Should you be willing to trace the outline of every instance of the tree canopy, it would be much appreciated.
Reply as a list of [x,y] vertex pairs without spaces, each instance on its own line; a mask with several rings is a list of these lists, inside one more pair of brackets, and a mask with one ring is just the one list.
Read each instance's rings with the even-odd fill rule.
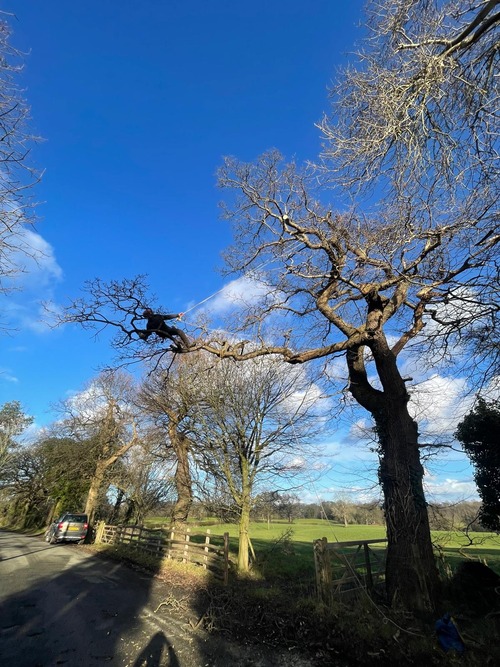
[[475,479],[482,502],[480,513],[481,523],[489,529],[500,532],[500,444],[499,440],[500,426],[500,401],[486,402],[482,397],[478,397],[476,405],[464,418],[459,424],[455,436],[462,444],[465,451],[470,458],[475,470]]

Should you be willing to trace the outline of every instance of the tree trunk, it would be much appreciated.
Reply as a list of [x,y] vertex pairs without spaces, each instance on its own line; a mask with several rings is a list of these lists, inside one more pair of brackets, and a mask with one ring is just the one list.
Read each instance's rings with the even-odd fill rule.
[[170,440],[176,455],[177,461],[177,465],[174,479],[177,496],[177,499],[172,511],[172,523],[177,526],[187,523],[190,509],[193,501],[192,488],[192,482],[190,470],[189,455],[189,450],[190,444],[189,439],[178,432],[176,423],[172,423],[172,427],[169,430]]
[[114,524],[118,518],[121,507],[125,493],[122,489],[117,489],[117,495],[115,503],[109,521],[112,524]]
[[438,576],[433,553],[427,509],[423,488],[423,470],[419,455],[417,426],[408,413],[406,405],[398,406],[392,403],[390,407],[375,416],[380,445],[380,463],[379,476],[384,496],[384,508],[387,527],[388,547],[386,569],[386,590],[390,601],[402,604],[406,609],[429,610],[434,608],[438,591]]
[[102,461],[97,463],[93,477],[92,477],[85,507],[85,512],[88,516],[88,521],[90,525],[93,523],[98,503],[99,492],[100,492],[103,482],[107,465],[106,461]]
[[384,509],[387,526],[388,547],[386,569],[386,587],[389,600],[411,610],[430,610],[434,608],[439,586],[439,580],[433,553],[427,509],[423,488],[423,468],[420,461],[417,425],[408,412],[409,395],[396,363],[396,358],[388,346],[383,333],[378,332],[369,343],[382,386],[384,391],[373,388],[368,380],[364,363],[364,350],[362,346],[347,353],[351,392],[356,400],[371,413],[375,421],[379,445],[380,468],[379,477],[384,496]]
[[250,512],[251,506],[250,502],[243,501],[241,508],[239,527],[239,538],[238,561],[238,572],[249,572],[249,551],[250,547],[249,534]]

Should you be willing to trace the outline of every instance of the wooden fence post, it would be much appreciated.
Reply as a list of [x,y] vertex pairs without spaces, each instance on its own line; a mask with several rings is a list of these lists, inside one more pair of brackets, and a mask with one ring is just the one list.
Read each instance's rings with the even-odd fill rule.
[[365,565],[366,569],[366,582],[365,584],[367,589],[371,591],[373,590],[373,581],[371,565],[370,556],[370,552],[369,545],[365,543],[364,546]]
[[205,551],[204,559],[203,568],[207,570],[208,554],[209,550],[208,546],[210,543],[210,529],[206,530],[205,544],[204,553]]
[[142,540],[143,531],[143,527],[142,525],[138,527],[138,530],[137,539],[134,546],[138,551],[140,548],[140,544]]
[[183,553],[184,553],[183,557],[182,562],[189,562],[189,549],[190,533],[189,535],[190,529],[186,527],[185,539],[185,543]]
[[314,556],[316,573],[317,591],[319,599],[327,603],[330,600],[332,591],[332,580],[331,565],[328,550],[328,542],[326,537],[314,541]]
[[224,552],[223,577],[224,585],[228,585],[229,573],[229,533],[225,532],[223,538],[224,536]]
[[170,542],[167,551],[167,558],[170,559],[172,558],[173,542],[175,535],[175,531],[172,529],[170,532]]
[[156,536],[156,552],[158,557],[161,557],[163,552],[162,545],[162,539],[164,534],[162,529],[161,532],[157,533]]

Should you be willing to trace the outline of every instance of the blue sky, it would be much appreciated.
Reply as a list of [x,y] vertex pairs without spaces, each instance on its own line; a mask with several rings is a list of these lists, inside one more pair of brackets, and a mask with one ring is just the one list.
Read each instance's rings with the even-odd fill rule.
[[[363,1],[337,2],[330,0],[254,0],[250,3],[231,0],[142,0],[88,0],[84,2],[6,0],[4,10],[12,13],[13,45],[29,54],[20,81],[32,111],[32,130],[44,139],[32,152],[32,162],[45,173],[34,194],[39,202],[36,243],[44,250],[45,259],[22,279],[24,291],[8,297],[4,314],[19,330],[0,339],[0,403],[18,399],[40,427],[54,420],[53,404],[78,390],[114,357],[105,334],[97,338],[73,326],[52,331],[40,323],[39,301],[49,299],[60,305],[77,296],[85,280],[97,277],[109,281],[147,273],[152,290],[172,312],[182,311],[223,287],[221,251],[230,243],[230,229],[219,218],[218,203],[223,194],[215,188],[215,173],[225,154],[249,161],[273,146],[299,161],[316,156],[320,145],[319,131],[314,126],[328,106],[327,90],[338,66],[345,64],[361,32],[356,28],[362,18]],[[354,471],[362,478],[366,466],[373,469],[373,456],[331,442],[335,472],[323,488],[339,483],[345,472]],[[472,490],[470,470],[463,460],[455,460],[436,477],[436,485],[465,484],[463,496]]]

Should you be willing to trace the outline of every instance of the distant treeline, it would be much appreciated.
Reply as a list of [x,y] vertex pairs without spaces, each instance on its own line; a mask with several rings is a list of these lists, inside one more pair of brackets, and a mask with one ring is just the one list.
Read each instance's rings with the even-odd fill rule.
[[[319,501],[315,503],[301,503],[291,494],[268,494],[262,494],[255,499],[251,517],[254,522],[267,522],[286,521],[290,523],[300,519],[311,520],[323,519],[346,525],[385,525],[383,508],[379,502],[355,503],[341,500],[335,501]],[[481,503],[473,501],[460,501],[462,502],[433,504],[428,507],[432,530],[462,530],[481,531],[485,530],[477,518]],[[236,508],[224,503],[197,502],[192,505],[190,518],[198,521],[225,522],[230,523],[239,521]],[[162,503],[150,516],[169,516],[171,511],[171,503]]]

